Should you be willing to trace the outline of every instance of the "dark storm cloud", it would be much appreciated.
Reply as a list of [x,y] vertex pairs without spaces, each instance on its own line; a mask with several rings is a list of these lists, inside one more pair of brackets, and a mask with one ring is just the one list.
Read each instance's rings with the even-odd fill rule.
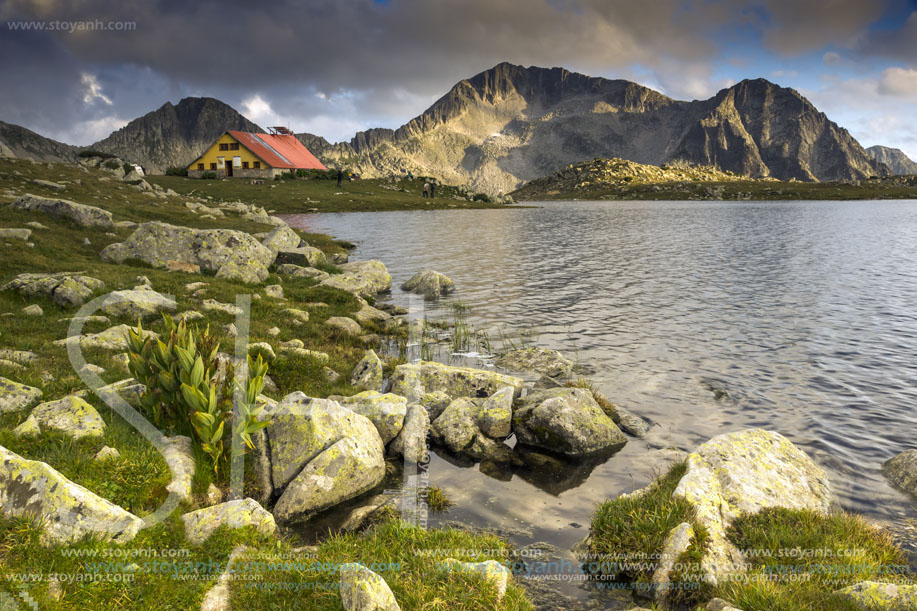
[[[329,98],[370,126],[374,120],[406,121],[459,80],[504,61],[526,65],[561,66],[594,74],[627,74],[635,65],[648,72],[673,96],[709,95],[713,62],[721,56],[717,35],[738,25],[752,29],[772,52],[790,55],[829,44],[843,45],[865,34],[868,24],[882,14],[884,3],[852,0],[738,2],[731,0],[409,0],[316,0],[305,2],[278,0],[269,4],[228,0],[122,2],[114,0],[9,0],[0,7],[0,20],[22,19],[137,23],[133,31],[24,33],[16,44],[30,47],[8,52],[8,32],[0,33],[0,77],[8,83],[11,73],[25,80],[25,90],[0,93],[1,118],[40,116],[60,127],[75,120],[129,119],[182,95],[211,95],[237,105],[259,93],[279,116],[305,116],[328,111]],[[91,75],[112,104],[83,102],[83,72]],[[63,95],[70,110],[59,110]]]

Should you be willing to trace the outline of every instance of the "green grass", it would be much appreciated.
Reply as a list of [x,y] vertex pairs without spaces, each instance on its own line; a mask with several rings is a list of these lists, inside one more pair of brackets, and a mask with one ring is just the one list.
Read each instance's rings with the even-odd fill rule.
[[[716,594],[730,600],[745,611],[785,611],[854,610],[856,606],[832,594],[836,590],[867,580],[876,581],[910,583],[899,571],[907,569],[908,561],[903,551],[895,545],[888,534],[870,525],[860,517],[840,512],[825,516],[809,511],[782,509],[766,509],[752,516],[744,516],[734,523],[726,535],[741,550],[768,550],[763,554],[755,553],[747,561],[756,566],[749,574],[749,583],[722,584]],[[794,554],[779,550],[816,550],[810,556]]]
[[451,208],[500,208],[500,205],[478,201],[465,201],[464,195],[459,201],[460,189],[452,186],[437,186],[434,200],[422,197],[423,178],[369,179],[346,181],[338,188],[335,180],[313,179],[303,179],[276,181],[266,181],[262,184],[253,184],[243,179],[204,180],[174,176],[151,176],[146,179],[165,188],[170,188],[181,194],[192,194],[202,197],[212,197],[214,201],[233,201],[240,200],[258,205],[279,214],[317,212],[380,211],[391,210],[421,210]]
[[[22,272],[79,271],[105,281],[105,291],[134,287],[138,276],[147,276],[155,290],[175,296],[179,312],[198,309],[206,318],[193,324],[210,325],[220,339],[222,351],[233,352],[234,339],[225,335],[224,326],[235,319],[228,314],[202,312],[202,299],[234,303],[237,294],[258,294],[262,298],[251,302],[250,342],[266,341],[277,349],[281,342],[299,338],[308,349],[328,353],[327,363],[278,351],[268,373],[279,389],[264,393],[276,399],[298,389],[312,396],[356,393],[347,380],[367,347],[362,341],[323,325],[327,317],[352,315],[361,306],[351,294],[317,285],[313,280],[271,276],[264,284],[283,284],[286,300],[267,298],[262,288],[218,279],[212,275],[172,273],[131,260],[120,265],[104,263],[97,255],[106,245],[126,239],[132,229],[86,230],[41,214],[13,210],[5,204],[24,192],[69,199],[112,211],[115,220],[160,221],[201,228],[227,227],[255,233],[271,229],[228,212],[224,218],[201,219],[185,207],[186,197],[152,198],[126,186],[102,170],[83,171],[72,165],[0,160],[0,227],[23,227],[36,220],[47,228],[33,230],[30,248],[20,241],[0,241],[0,286]],[[190,579],[176,579],[171,573],[133,572],[133,581],[112,581],[109,573],[121,575],[123,568],[92,566],[99,560],[129,560],[124,554],[139,554],[137,564],[152,560],[143,550],[188,549],[184,562],[224,563],[236,543],[251,545],[257,555],[294,555],[295,541],[283,537],[267,538],[249,531],[220,531],[200,547],[186,542],[178,515],[201,506],[214,474],[196,447],[197,469],[193,482],[194,498],[157,526],[142,530],[133,542],[121,546],[88,539],[74,545],[41,546],[38,541],[41,526],[28,519],[0,519],[0,595],[18,596],[24,590],[43,609],[198,609],[202,598],[223,567],[198,569]],[[426,531],[385,521],[362,534],[332,537],[321,543],[316,556],[329,562],[404,562],[404,570],[384,575],[404,609],[532,609],[519,587],[511,586],[502,604],[477,576],[440,573],[431,558],[417,554],[417,550],[451,547],[462,549],[497,549],[506,544],[495,537],[445,530]],[[158,452],[141,435],[90,393],[85,396],[108,424],[102,439],[72,440],[60,434],[45,432],[35,439],[17,438],[11,430],[27,417],[29,410],[0,416],[0,444],[26,458],[44,461],[77,483],[140,516],[155,510],[165,497],[170,474]],[[59,307],[46,297],[26,297],[14,291],[0,291],[0,347],[35,352],[39,358],[22,369],[0,366],[0,375],[42,389],[45,402],[87,389],[73,371],[64,348],[52,343],[67,336],[68,321],[77,309]],[[291,592],[244,588],[245,582],[233,583],[233,608],[268,609],[277,608],[340,609],[339,592]],[[262,577],[270,581],[339,581],[331,571],[292,568],[288,571],[274,571]],[[108,383],[130,377],[113,362],[116,351],[84,350],[87,360],[106,369],[101,377]],[[330,254],[344,252],[349,245],[320,234],[300,233],[311,244]],[[117,448],[121,458],[99,464],[92,459],[104,444]],[[246,461],[245,494],[258,498],[260,494],[250,461]],[[96,333],[116,324],[137,322],[110,316],[110,323],[95,322],[85,325],[83,333]],[[64,183],[66,191],[54,192],[29,182],[36,178]],[[283,310],[291,307],[309,311],[309,322],[301,323]],[[183,285],[206,281],[205,294],[194,298]],[[41,305],[44,316],[26,317],[20,310],[31,303]],[[59,599],[47,579],[58,574],[74,581],[60,583]],[[337,383],[328,383],[323,372],[326,365],[343,375]],[[162,332],[163,321],[151,318],[143,327]],[[96,558],[72,556],[73,549],[97,554]],[[26,583],[10,577],[15,573],[34,576]],[[364,331],[383,335],[383,329],[369,324]],[[87,574],[99,574],[103,580],[85,581]]]
[[[499,550],[506,549],[506,543],[500,538],[489,535],[477,535],[455,530],[426,530],[394,520],[380,524],[362,534],[333,535],[321,545],[315,555],[302,560],[328,565],[323,571],[304,567],[266,572],[262,582],[264,590],[248,586],[243,580],[232,583],[233,601],[241,608],[266,609],[298,609],[339,611],[341,607],[339,591],[318,589],[284,590],[287,584],[314,584],[334,586],[340,580],[334,568],[345,562],[359,562],[369,566],[375,562],[379,573],[388,582],[402,610],[482,610],[492,609],[523,610],[532,609],[521,588],[511,582],[503,600],[497,601],[495,590],[480,575],[440,571],[440,563],[450,556],[460,560],[478,562],[490,559],[500,560]],[[438,550],[462,550],[440,556],[427,554]],[[467,555],[471,550],[481,550],[478,556]],[[380,570],[383,564],[390,570]]]
[[444,490],[437,486],[431,486],[424,489],[420,494],[423,500],[429,507],[432,511],[439,512],[445,511],[455,504],[447,497]]

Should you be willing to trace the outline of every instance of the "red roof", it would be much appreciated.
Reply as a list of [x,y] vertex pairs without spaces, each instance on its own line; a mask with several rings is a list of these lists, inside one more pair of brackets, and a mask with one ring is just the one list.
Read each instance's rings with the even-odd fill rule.
[[277,134],[253,133],[238,131],[228,131],[231,135],[250,151],[271,167],[278,168],[305,169],[324,170],[328,169],[294,136]]

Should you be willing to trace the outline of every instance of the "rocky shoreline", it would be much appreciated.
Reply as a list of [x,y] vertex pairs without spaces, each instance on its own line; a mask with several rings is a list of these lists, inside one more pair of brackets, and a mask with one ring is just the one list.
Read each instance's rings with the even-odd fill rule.
[[[219,548],[227,566],[261,550],[290,545],[286,528],[375,493],[392,473],[422,469],[432,451],[493,475],[547,470],[570,475],[573,485],[624,445],[644,435],[650,423],[611,402],[573,377],[573,362],[555,350],[528,347],[506,351],[495,360],[499,371],[404,359],[383,350],[383,338],[409,339],[414,332],[405,312],[376,305],[375,297],[391,290],[392,279],[382,261],[352,261],[341,247],[320,248],[264,209],[242,203],[223,204],[184,198],[150,187],[135,191],[157,201],[161,219],[137,223],[105,208],[60,197],[11,192],[2,219],[6,253],[52,253],[61,236],[83,237],[82,270],[24,270],[0,278],[3,303],[29,304],[1,314],[12,325],[0,334],[0,508],[7,539],[26,524],[35,531],[34,550],[85,543],[87,534],[108,549],[134,544],[152,532],[198,549]],[[637,525],[651,502],[684,519],[644,539],[660,539],[654,570],[643,574],[601,566],[589,573],[646,585],[632,588],[664,609],[686,603],[725,610],[754,599],[750,591],[727,588],[730,576],[749,573],[748,560],[735,542],[737,524],[784,509],[818,524],[836,517],[826,473],[778,432],[755,429],[720,434],[674,462],[682,470],[668,491],[665,476],[647,488],[612,501],[597,510],[589,538],[577,552],[593,560],[646,551],[628,548],[616,525]],[[303,553],[333,556],[336,569],[320,578],[335,585],[345,610],[416,608],[448,594],[434,589],[417,596],[412,592],[427,566],[388,576],[373,570],[371,542],[406,536],[413,547],[448,548],[440,539],[484,547],[478,535],[436,530],[418,533],[402,525],[397,516],[415,516],[402,495],[401,507],[377,494],[349,511],[343,522],[350,551],[342,554],[334,537]],[[251,441],[240,489],[230,484],[227,459],[213,448],[233,445],[234,423],[201,437],[206,418],[164,420],[166,431],[144,439],[124,415],[138,412],[151,419],[178,409],[197,386],[212,389],[197,414],[219,415],[218,398],[233,394],[233,375],[254,365],[267,371],[260,389],[244,379],[235,390],[249,394]],[[469,580],[481,589],[481,608],[532,608],[511,567],[497,559],[457,553],[438,562],[435,576],[458,597]],[[891,580],[874,561],[855,584],[823,591],[825,601],[867,609],[902,609],[917,604],[917,587],[910,578]],[[241,607],[267,594],[235,586],[229,566],[211,575],[217,583],[188,593],[202,609]],[[917,448],[887,461],[884,472],[893,484],[917,496]],[[462,289],[435,270],[422,270],[402,287],[432,299]],[[140,445],[157,458],[146,467],[158,476],[109,491],[129,456],[140,456]],[[173,209],[206,221],[253,222],[261,231],[175,223]],[[902,561],[899,551],[863,522],[861,537],[891,560]],[[52,352],[58,366],[84,354],[103,364],[82,363],[74,377],[48,367]],[[145,497],[124,507],[108,497],[131,498],[131,487],[149,489]],[[671,595],[679,583],[694,583],[697,593],[685,598]],[[58,595],[48,585],[36,594],[52,603]],[[304,579],[302,569],[284,569],[287,580]],[[75,461],[51,449],[69,443]],[[219,350],[218,338],[235,346],[235,356]],[[53,311],[64,315],[58,326],[43,322]],[[150,366],[172,354],[175,368]],[[86,596],[73,583],[60,596]],[[678,567],[689,564],[697,569],[691,576]],[[36,568],[20,557],[18,569]],[[165,507],[161,524],[149,523]]]

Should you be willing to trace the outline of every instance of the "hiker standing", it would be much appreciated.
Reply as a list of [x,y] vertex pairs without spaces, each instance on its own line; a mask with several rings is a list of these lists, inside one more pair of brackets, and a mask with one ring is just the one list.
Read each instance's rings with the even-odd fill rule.
[[430,198],[433,199],[435,194],[435,181],[430,183]]
[[425,182],[423,186],[423,198],[427,198],[430,188],[430,184],[426,182]]
[[340,168],[337,173],[337,187],[341,187],[342,186],[343,172]]

